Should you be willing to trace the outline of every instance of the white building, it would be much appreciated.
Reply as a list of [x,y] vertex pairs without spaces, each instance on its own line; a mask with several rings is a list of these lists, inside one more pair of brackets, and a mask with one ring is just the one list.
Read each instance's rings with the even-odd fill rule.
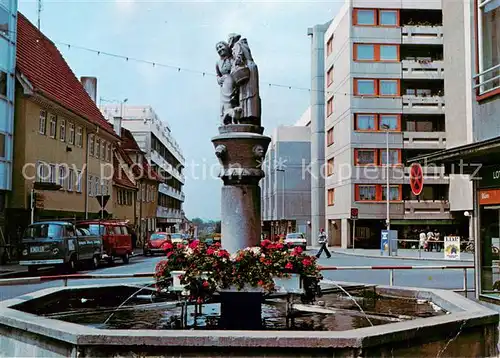
[[180,147],[174,138],[167,123],[161,120],[151,106],[128,106],[116,104],[101,105],[101,110],[106,119],[113,122],[115,117],[123,117],[122,122],[123,127],[129,130],[133,135],[140,148],[144,151],[150,165],[165,179],[165,183],[160,184],[158,197],[157,226],[163,230],[171,231],[175,226],[177,230],[182,221],[183,215],[182,207],[185,197],[183,190],[185,179],[183,172],[185,165],[185,160]]

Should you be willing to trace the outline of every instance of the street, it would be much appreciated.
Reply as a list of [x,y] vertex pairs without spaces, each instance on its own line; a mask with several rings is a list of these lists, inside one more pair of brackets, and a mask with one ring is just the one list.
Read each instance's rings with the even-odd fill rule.
[[[452,289],[461,289],[463,285],[463,270],[437,270],[433,269],[419,270],[396,270],[394,276],[394,285],[401,286]],[[446,266],[451,266],[455,264],[448,261],[404,260],[392,258],[354,257],[334,253],[330,259],[324,257],[319,260],[319,264],[325,266]],[[346,270],[344,271],[324,271],[324,278],[332,280],[385,285],[389,285],[389,270]],[[157,262],[163,259],[163,256],[147,257],[139,256],[131,259],[130,264],[126,265],[119,263],[112,267],[104,267],[94,271],[83,271],[80,273],[113,274],[125,274],[153,272]],[[4,300],[46,288],[62,286],[63,281],[51,281],[37,284],[10,286],[0,286],[0,300]],[[121,283],[133,284],[151,282],[151,279],[131,278],[125,279],[102,279],[68,280],[68,286],[76,286]],[[472,289],[474,285],[474,272],[471,268],[468,272],[468,288]]]

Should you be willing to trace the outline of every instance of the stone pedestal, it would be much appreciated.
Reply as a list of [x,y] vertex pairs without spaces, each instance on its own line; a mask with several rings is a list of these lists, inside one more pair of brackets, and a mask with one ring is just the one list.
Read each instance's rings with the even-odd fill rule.
[[222,246],[231,253],[247,247],[259,245],[261,236],[261,199],[259,182],[264,176],[262,165],[271,138],[263,135],[263,128],[255,125],[241,124],[223,126],[219,128],[219,135],[211,139],[213,143],[222,168],[219,176],[223,181],[221,223]]

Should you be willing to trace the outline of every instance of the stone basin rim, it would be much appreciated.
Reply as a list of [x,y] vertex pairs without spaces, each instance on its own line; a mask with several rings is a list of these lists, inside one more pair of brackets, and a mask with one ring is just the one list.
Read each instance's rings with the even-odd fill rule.
[[[426,336],[427,329],[448,330],[462,326],[471,327],[487,324],[498,324],[498,313],[475,302],[466,300],[468,307],[464,307],[464,301],[460,300],[460,305],[455,306],[455,311],[447,315],[424,318],[378,326],[361,328],[344,331],[263,331],[195,330],[119,330],[101,329],[60,321],[54,324],[55,320],[20,311],[9,307],[28,301],[29,299],[14,298],[3,302],[0,306],[0,325],[28,331],[68,343],[83,345],[104,345],[113,346],[120,345],[133,346],[146,344],[160,346],[194,346],[201,347],[220,346],[220,340],[226,347],[272,347],[281,348],[292,347],[296,348],[319,347],[346,347],[359,348],[372,346],[382,341],[389,342]],[[28,295],[33,299],[68,289],[74,290],[101,287],[115,287],[128,285],[109,284],[48,288]],[[455,293],[443,290],[430,289],[420,290],[447,301],[463,297]],[[394,292],[407,292],[409,298],[416,291],[411,288],[393,286]],[[375,286],[387,294],[387,286]]]

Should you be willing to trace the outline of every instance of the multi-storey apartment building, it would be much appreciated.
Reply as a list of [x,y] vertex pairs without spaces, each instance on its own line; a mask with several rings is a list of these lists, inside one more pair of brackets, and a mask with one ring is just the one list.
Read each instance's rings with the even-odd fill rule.
[[[325,44],[326,168],[326,214],[329,234],[334,244],[346,247],[352,245],[352,232],[351,207],[359,211],[355,234],[357,246],[379,247],[380,231],[386,227],[388,219],[391,229],[398,230],[399,239],[415,239],[420,231],[437,230],[443,235],[458,230],[467,236],[468,224],[462,213],[455,215],[450,211],[449,193],[450,179],[441,168],[424,167],[425,183],[424,190],[418,198],[413,195],[409,185],[409,168],[404,166],[406,159],[446,148],[447,130],[445,99],[445,69],[443,59],[443,19],[441,1],[387,0],[379,7],[375,1],[354,0],[346,2],[325,33]],[[389,219],[387,215],[387,171],[389,178]]]
[[180,147],[172,136],[169,126],[161,120],[150,106],[134,106],[115,104],[107,104],[100,108],[107,120],[112,121],[117,117],[122,118],[122,126],[131,132],[152,168],[163,178],[164,182],[160,184],[157,199],[158,204],[156,216],[156,226],[162,230],[171,231],[178,230],[183,216],[182,206],[185,196],[182,189],[185,182],[183,171],[185,163]]
[[310,239],[311,209],[311,178],[310,174],[311,150],[310,107],[294,126],[280,126],[276,128],[272,136],[272,141],[267,152],[263,168],[266,175],[260,184],[261,188],[262,206],[263,234],[267,236],[283,235],[292,232],[302,232]]
[[[8,224],[10,237],[18,237],[19,230],[33,219],[63,217],[99,217],[101,206],[97,197],[103,193],[111,196],[111,180],[106,179],[101,171],[102,164],[112,166],[112,148],[119,139],[112,127],[104,118],[95,103],[95,97],[91,98],[58,51],[55,45],[21,14],[19,14],[17,28],[17,60],[15,110],[15,137],[13,155],[13,189],[8,201]],[[31,192],[34,196],[36,209],[32,211]],[[111,205],[107,204],[104,210],[112,213]]]
[[[454,145],[446,150],[412,159],[408,162],[430,163],[444,166],[447,174],[458,176],[461,180],[471,179],[469,185],[473,187],[471,196],[467,190],[457,193],[457,197],[465,208],[470,209],[467,213],[471,220],[473,229],[471,235],[474,239],[475,249],[475,281],[476,297],[500,305],[500,295],[498,289],[500,285],[500,274],[498,270],[500,258],[500,122],[498,114],[500,110],[500,38],[497,33],[500,26],[500,1],[465,1],[443,0],[443,10],[445,30],[444,35],[452,37],[454,41],[445,41],[445,65],[450,74],[447,78],[447,87],[455,88],[446,97],[448,103],[453,103],[455,117],[447,119],[450,140],[454,140]],[[469,199],[473,204],[468,204]]]

